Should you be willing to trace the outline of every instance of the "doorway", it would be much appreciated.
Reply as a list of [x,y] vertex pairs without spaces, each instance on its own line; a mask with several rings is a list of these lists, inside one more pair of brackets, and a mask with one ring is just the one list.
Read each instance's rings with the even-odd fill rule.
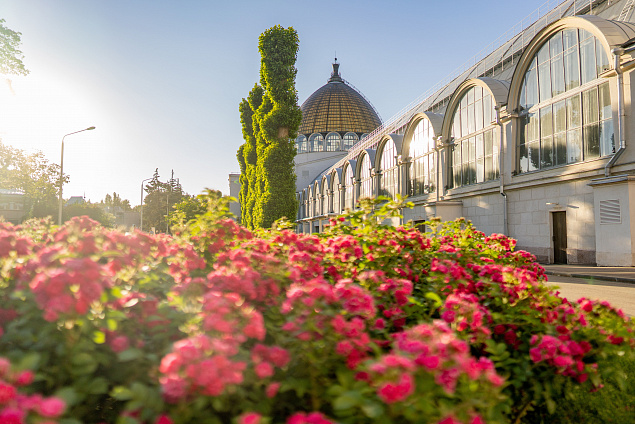
[[567,241],[566,218],[566,212],[564,211],[552,212],[553,231],[554,261],[555,264],[567,264]]

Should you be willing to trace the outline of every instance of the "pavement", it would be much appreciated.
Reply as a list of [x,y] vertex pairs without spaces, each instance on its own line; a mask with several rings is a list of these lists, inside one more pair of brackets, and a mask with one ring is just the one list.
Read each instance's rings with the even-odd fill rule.
[[539,264],[545,268],[545,273],[548,275],[599,280],[626,283],[631,283],[635,285],[635,267],[602,267],[590,265],[555,264]]

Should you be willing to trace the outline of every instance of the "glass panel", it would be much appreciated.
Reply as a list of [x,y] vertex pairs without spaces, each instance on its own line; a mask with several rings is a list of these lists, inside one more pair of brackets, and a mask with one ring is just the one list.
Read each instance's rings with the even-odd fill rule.
[[581,152],[582,152],[581,145],[581,131],[582,130],[578,129],[567,131],[567,163],[573,163],[581,161],[582,157]]
[[593,36],[591,33],[583,29],[579,29],[579,38],[581,42]]
[[609,59],[600,40],[596,38],[596,59],[597,73],[598,75],[610,69]]
[[577,45],[578,41],[577,40],[577,30],[575,29],[567,29],[562,32],[563,36],[564,48],[566,50]]
[[527,150],[526,145],[525,143],[521,143],[519,147],[519,170],[522,174],[522,172],[526,172],[529,170],[528,165],[528,154]]
[[476,164],[476,183],[480,183],[484,182],[485,178],[485,162],[484,158],[480,158],[482,159],[477,159]]
[[499,178],[499,157],[496,155],[494,155],[492,159],[493,166],[494,172],[494,178]]
[[597,123],[586,126],[586,124],[583,131],[584,137],[584,160],[587,160],[599,157],[600,153],[600,128],[598,123]]
[[547,62],[539,65],[539,78],[538,76],[540,96],[539,98],[540,102],[550,99],[552,95],[551,88],[550,63]]
[[483,104],[482,100],[478,100],[475,104],[475,130],[478,131],[484,128],[483,119]]
[[483,95],[483,88],[479,86],[475,86],[477,87],[474,87],[474,101],[476,102],[481,99],[482,99]]
[[470,162],[474,162],[476,158],[476,154],[475,143],[476,138],[475,137],[471,137],[469,140],[469,160]]
[[564,100],[553,104],[553,115],[554,133],[558,133],[566,130],[566,119],[565,102]]
[[484,154],[487,156],[491,155],[493,151],[492,136],[493,136],[492,131],[488,131],[484,133]]
[[484,155],[484,136],[482,133],[477,135],[475,139],[476,151],[476,158],[482,158]]
[[539,65],[547,61],[549,61],[550,57],[549,54],[549,44],[545,43],[538,52],[537,56]]
[[535,67],[532,67],[526,74],[525,78],[526,84],[526,105],[523,106],[528,109],[534,105],[538,103],[538,88],[537,71]]
[[539,122],[538,117],[536,113],[531,113],[527,115],[527,141],[533,141],[539,138]]
[[491,97],[489,94],[483,97],[483,111],[484,127],[488,127],[495,118],[492,115],[492,110]]
[[475,129],[475,118],[474,109],[475,105],[473,104],[469,104],[467,109],[468,129],[468,134],[474,133]]
[[566,99],[567,128],[572,129],[581,126],[580,101],[580,97],[581,96],[577,95]]
[[462,108],[460,112],[461,116],[461,133],[460,138],[467,136],[469,134],[468,129],[468,124],[467,107],[463,108]]
[[469,89],[467,93],[467,101],[468,105],[474,103],[474,94],[475,88],[473,87]]
[[468,103],[467,94],[465,94],[461,100],[460,105],[461,108],[466,108]]
[[549,136],[553,134],[552,119],[552,111],[551,105],[540,109],[540,117],[541,137],[545,137]]
[[570,49],[565,54],[565,88],[567,91],[576,87],[580,86],[579,58],[578,50],[576,49]]
[[541,168],[545,168],[553,166],[553,137],[546,137],[541,140]]
[[604,83],[599,86],[598,85],[599,97],[600,120],[612,119],[611,101],[610,96],[610,92],[608,83]]
[[551,66],[551,70],[552,86],[553,96],[563,93],[565,90],[564,67],[563,64],[563,56],[561,55],[552,60]]
[[613,124],[612,120],[608,120],[601,123],[600,130],[601,156],[609,155],[615,153],[615,145]]
[[538,169],[539,167],[540,152],[539,145],[539,141],[535,141],[533,142],[527,143],[527,148],[529,160],[529,164],[528,171],[533,171]]
[[452,130],[452,136],[455,138],[460,138],[461,135],[460,130],[461,132],[460,121],[460,115],[457,113],[455,113],[453,121]]
[[553,36],[550,40],[549,42],[550,50],[550,54],[553,59],[555,57],[559,54],[563,52],[562,36],[562,32],[559,32]]
[[597,74],[595,52],[595,39],[592,37],[581,42],[580,49],[581,66],[582,82],[583,84],[593,80],[597,78]]
[[567,160],[566,153],[566,133],[559,133],[554,136],[554,165],[559,165],[566,164]]
[[490,180],[494,179],[494,174],[492,164],[492,160],[493,160],[491,156],[487,156],[486,158],[485,156],[484,164],[485,180]]
[[595,87],[582,93],[582,100],[583,122],[584,125],[591,123],[597,122],[599,118],[598,95],[597,90]]

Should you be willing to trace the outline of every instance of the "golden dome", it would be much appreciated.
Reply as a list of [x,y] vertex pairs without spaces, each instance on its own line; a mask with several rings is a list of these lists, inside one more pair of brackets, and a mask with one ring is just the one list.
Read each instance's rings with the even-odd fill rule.
[[336,61],[333,65],[333,72],[327,84],[315,91],[301,106],[303,116],[298,133],[308,136],[314,133],[321,133],[325,135],[330,132],[338,132],[342,134],[348,132],[361,133],[370,133],[381,124],[381,120],[371,104],[359,92],[344,81],[338,72],[339,65]]

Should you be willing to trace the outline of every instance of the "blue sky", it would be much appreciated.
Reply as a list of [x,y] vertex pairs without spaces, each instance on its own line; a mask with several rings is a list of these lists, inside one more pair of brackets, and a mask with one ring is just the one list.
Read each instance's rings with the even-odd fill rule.
[[173,0],[1,0],[0,16],[8,27],[22,33],[24,63],[31,72],[27,77],[11,77],[11,87],[0,83],[0,137],[6,143],[29,151],[42,150],[49,160],[59,163],[61,138],[66,134],[94,125],[97,129],[65,138],[64,168],[72,180],[64,187],[64,196],[84,195],[93,202],[103,199],[106,193],[117,192],[134,205],[140,202],[140,184],[158,168],[162,179],[167,179],[172,169],[187,192],[197,195],[206,187],[228,192],[228,173],[240,171],[234,154],[243,141],[237,105],[259,79],[258,35],[275,24],[295,27],[300,37],[296,85],[300,104],[328,80],[336,51],[342,76],[357,87],[373,104],[385,121],[541,6],[544,1],[377,1],[237,0],[233,1]]

